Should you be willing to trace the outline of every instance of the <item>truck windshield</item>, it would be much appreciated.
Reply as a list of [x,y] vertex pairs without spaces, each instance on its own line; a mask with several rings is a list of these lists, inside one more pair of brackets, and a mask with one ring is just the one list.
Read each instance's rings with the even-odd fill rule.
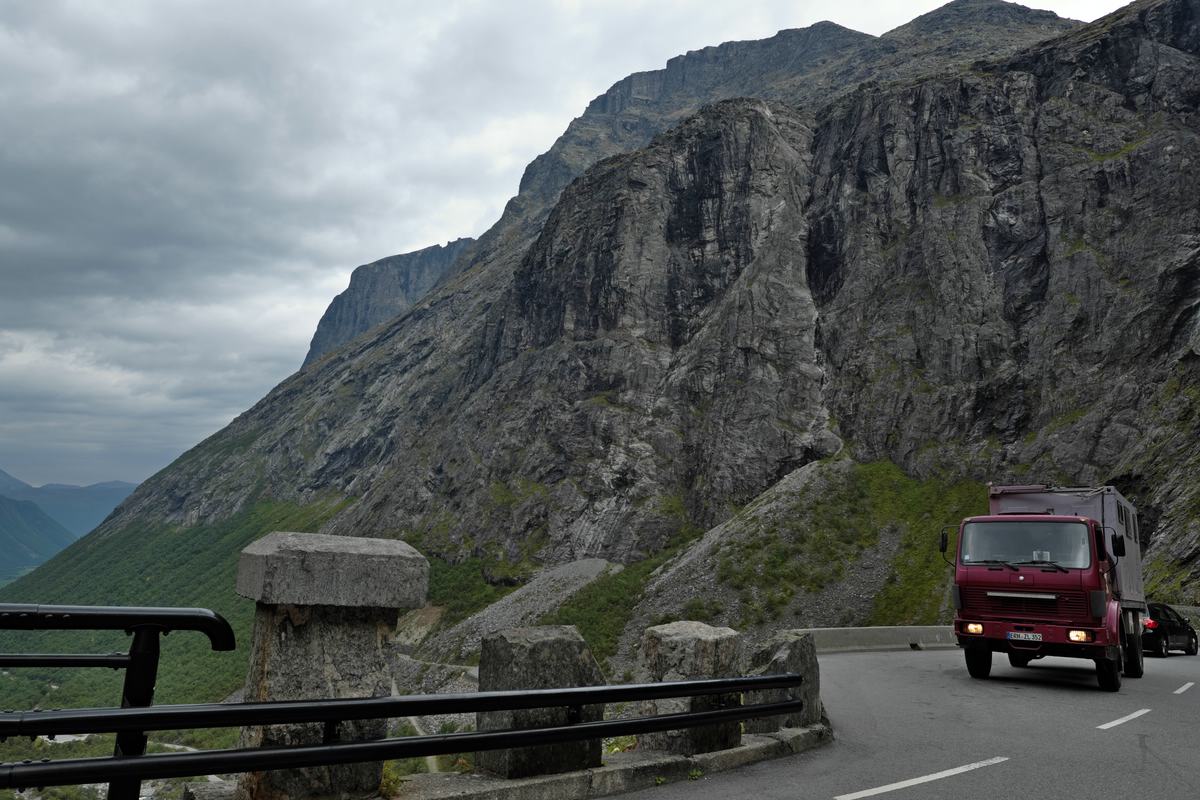
[[970,522],[964,526],[960,560],[965,564],[993,561],[1015,564],[1051,562],[1065,568],[1086,568],[1090,566],[1091,558],[1087,524],[1072,522],[996,521],[992,522]]

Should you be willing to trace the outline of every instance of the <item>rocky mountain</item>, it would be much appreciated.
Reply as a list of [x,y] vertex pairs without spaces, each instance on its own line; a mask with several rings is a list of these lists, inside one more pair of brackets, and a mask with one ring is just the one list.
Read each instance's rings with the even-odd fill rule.
[[737,97],[761,97],[804,108],[821,104],[867,80],[894,81],[950,69],[980,58],[1013,52],[1079,25],[1054,14],[996,0],[957,0],[879,38],[825,22],[801,29],[785,30],[766,40],[724,43],[672,58],[664,69],[631,74],[594,99],[549,150],[526,167],[517,196],[510,201],[503,216],[476,247],[456,247],[465,240],[386,259],[356,270],[349,289],[333,301],[318,327],[304,365],[406,309],[432,285],[419,278],[435,271],[454,274],[493,257],[497,241],[522,249],[541,226],[563,188],[598,161],[610,156],[639,149],[707,103]]
[[358,267],[352,273],[349,287],[334,299],[320,320],[304,362],[305,367],[327,352],[407,310],[436,284],[458,257],[475,240],[468,238],[460,238],[443,246],[437,245],[410,253],[392,256]]
[[0,581],[11,579],[45,561],[74,541],[75,537],[43,512],[32,502],[15,500],[0,495]]
[[[640,148],[601,159],[563,189],[540,225],[516,209],[411,310],[318,360],[144,485],[91,538],[0,594],[48,597],[68,589],[70,571],[158,527],[184,542],[256,513],[266,503],[321,509],[324,532],[406,538],[434,558],[434,589],[462,594],[464,575],[499,587],[521,582],[542,567],[594,556],[627,564],[569,601],[608,609],[627,634],[613,656],[620,665],[636,627],[663,614],[716,620],[759,632],[781,625],[935,620],[945,613],[947,574],[934,548],[938,528],[984,506],[983,481],[1115,483],[1142,509],[1150,592],[1163,599],[1195,600],[1200,566],[1200,206],[1200,0],[1146,0],[1016,53],[887,83],[872,80],[818,102],[788,103],[783,76],[779,97],[728,100],[705,105]],[[936,50],[936,14],[894,34]],[[1022,14],[1006,5],[973,1],[942,10],[951,14]],[[212,548],[235,543],[212,534]]]
[[68,530],[75,539],[82,536],[97,526],[136,488],[136,484],[119,481],[102,482],[86,486],[49,483],[36,488],[0,470],[0,496],[12,499],[32,502],[55,522]]

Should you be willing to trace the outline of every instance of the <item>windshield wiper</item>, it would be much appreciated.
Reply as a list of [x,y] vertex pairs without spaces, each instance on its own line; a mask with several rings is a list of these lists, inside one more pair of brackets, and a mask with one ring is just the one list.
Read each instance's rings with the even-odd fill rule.
[[1057,562],[1052,560],[1046,560],[1040,559],[1038,560],[1032,560],[1017,562],[1017,564],[1026,565],[1033,565],[1048,566],[1065,573],[1069,573],[1069,570]]
[[994,559],[987,559],[983,560],[977,560],[969,562],[968,565],[975,565],[979,564],[988,565],[1003,565],[1011,570],[1019,572],[1019,568],[1013,564],[1007,561]]

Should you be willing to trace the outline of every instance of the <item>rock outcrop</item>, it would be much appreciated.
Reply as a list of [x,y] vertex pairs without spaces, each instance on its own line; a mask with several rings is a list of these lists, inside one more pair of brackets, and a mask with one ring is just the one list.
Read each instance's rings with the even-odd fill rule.
[[382,260],[356,269],[349,288],[334,300],[320,322],[304,365],[407,309],[444,275],[458,273],[490,258],[496,246],[537,232],[564,188],[587,169],[607,157],[639,149],[708,103],[738,97],[760,97],[804,108],[822,104],[866,80],[896,81],[945,70],[977,59],[1011,53],[1079,25],[1054,14],[996,0],[958,0],[878,38],[826,22],[801,29],[786,30],[762,41],[731,42],[673,57],[663,69],[637,73],[622,79],[592,101],[549,150],[529,164],[501,220],[477,243],[468,239]]
[[384,258],[353,270],[348,288],[333,300],[320,320],[303,363],[307,366],[323,355],[410,308],[438,282],[464,250],[475,241],[470,238],[461,238],[444,245],[436,245],[413,252]]

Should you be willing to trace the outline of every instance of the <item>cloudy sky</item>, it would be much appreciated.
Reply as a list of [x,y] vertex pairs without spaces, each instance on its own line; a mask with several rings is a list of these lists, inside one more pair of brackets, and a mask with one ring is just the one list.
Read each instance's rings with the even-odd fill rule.
[[[0,0],[0,468],[30,483],[144,479],[252,404],[299,366],[322,311],[358,264],[486,230],[516,188],[524,165],[547,148],[590,99],[632,71],[660,68],[671,55],[733,39],[753,39],[826,19],[869,33],[880,34],[942,3],[938,0],[847,3],[841,0],[740,0],[736,3],[633,0],[250,2],[243,0],[112,0],[108,1]],[[1108,0],[1035,0],[1026,4],[1088,21],[1122,4]]]

